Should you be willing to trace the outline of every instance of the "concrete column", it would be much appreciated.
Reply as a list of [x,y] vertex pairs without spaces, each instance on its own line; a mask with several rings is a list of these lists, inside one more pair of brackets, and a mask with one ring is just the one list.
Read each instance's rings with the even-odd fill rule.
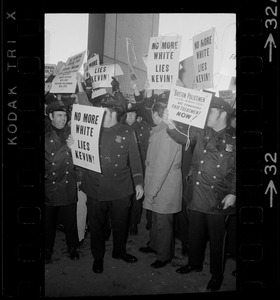
[[103,63],[104,47],[104,43],[105,23],[105,14],[89,14],[89,18],[88,37],[88,48],[90,55],[90,56],[94,53],[95,53],[99,54],[100,62],[101,65]]

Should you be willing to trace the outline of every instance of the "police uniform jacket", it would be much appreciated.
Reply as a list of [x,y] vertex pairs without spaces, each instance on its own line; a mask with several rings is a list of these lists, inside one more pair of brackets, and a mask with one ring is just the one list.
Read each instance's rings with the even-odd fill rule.
[[71,204],[77,202],[77,198],[76,177],[72,158],[71,151],[67,145],[66,140],[70,133],[70,127],[66,125],[64,129],[61,130],[61,135],[59,136],[49,123],[49,126],[46,126],[47,130],[45,133],[45,201],[46,205],[55,206],[62,206]]
[[[182,146],[169,137],[166,131],[167,125],[163,122],[152,129],[148,149],[146,162],[145,183],[144,187],[145,193],[145,197],[143,203],[143,208],[159,213],[168,214],[176,213],[181,211],[182,199],[182,175],[181,168]],[[154,196],[152,203],[148,196],[150,195]]]
[[[184,193],[184,197],[187,203],[187,207],[192,210],[206,213],[221,214],[230,214],[235,213],[235,207],[230,207],[224,211],[219,206],[226,195],[231,194],[236,195],[236,146],[235,131],[233,127],[228,127],[216,133],[212,128],[207,127],[203,130],[197,128],[191,127],[189,132],[190,142],[195,143],[191,167],[187,178],[186,189]],[[182,144],[186,144],[186,136],[182,134],[175,129],[167,129],[168,134],[176,141]],[[180,129],[187,133],[187,125]]]
[[134,187],[139,184],[143,185],[143,176],[140,156],[136,139],[135,133],[131,127],[118,123],[110,128],[106,128],[102,127],[100,135],[100,142],[99,149],[101,169],[101,173],[96,172],[89,170],[83,169],[81,188],[87,195],[100,201],[109,201],[124,198],[134,193],[135,191]]
[[140,122],[136,121],[131,125],[135,132],[139,148],[141,159],[143,169],[143,171],[145,167],[145,163],[147,152],[149,142],[150,132],[150,131],[149,127],[143,122],[139,123]]

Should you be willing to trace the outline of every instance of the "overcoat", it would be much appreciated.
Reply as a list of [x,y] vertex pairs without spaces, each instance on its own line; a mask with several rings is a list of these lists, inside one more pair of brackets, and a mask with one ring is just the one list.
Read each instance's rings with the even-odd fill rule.
[[77,202],[77,191],[76,176],[74,167],[70,148],[67,146],[66,141],[70,133],[70,127],[66,125],[61,131],[60,136],[55,132],[50,123],[46,125],[45,140],[45,201],[46,205],[55,206],[62,206],[71,204]]
[[[168,214],[176,213],[181,211],[182,199],[182,177],[181,168],[182,146],[169,137],[166,131],[167,127],[165,123],[162,122],[152,129],[149,142],[146,161],[145,182],[144,186],[145,196],[143,203],[143,208],[159,213]],[[149,195],[155,196],[152,204]]]

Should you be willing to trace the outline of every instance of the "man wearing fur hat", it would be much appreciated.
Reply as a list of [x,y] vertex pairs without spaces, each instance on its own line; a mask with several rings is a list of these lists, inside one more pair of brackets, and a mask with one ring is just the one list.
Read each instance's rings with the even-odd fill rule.
[[212,276],[207,286],[207,290],[216,290],[220,289],[223,279],[224,265],[224,246],[226,231],[226,224],[229,215],[235,213],[236,187],[236,145],[235,132],[234,128],[230,126],[230,116],[233,111],[232,107],[225,101],[221,98],[212,96],[206,125],[204,129],[195,128],[179,123],[168,120],[168,110],[165,111],[163,118],[168,126],[167,132],[175,141],[181,144],[189,144],[189,142],[194,144],[193,158],[188,176],[186,178],[186,188],[184,192],[184,196],[189,214],[189,241],[188,264],[176,270],[177,273],[186,274],[193,271],[197,272],[202,271],[204,258],[205,249],[208,236],[210,244],[210,272]]
[[[91,244],[91,250],[94,260],[92,268],[93,272],[98,273],[103,273],[103,261],[105,253],[105,244],[106,236],[105,231],[107,212],[110,212],[113,240],[113,250],[112,257],[115,259],[120,259],[128,263],[134,263],[138,259],[126,252],[126,246],[128,223],[130,200],[131,196],[135,191],[137,200],[143,196],[143,174],[140,156],[134,131],[127,126],[118,122],[118,116],[124,112],[126,107],[125,99],[117,98],[110,94],[106,94],[101,101],[101,107],[105,107],[105,113],[100,134],[100,156],[101,174],[84,168],[81,183],[81,189],[87,196],[87,206]],[[73,144],[73,139],[71,136],[68,141],[69,145]]]
[[67,145],[66,141],[70,133],[70,129],[67,125],[67,115],[66,108],[62,101],[55,100],[46,107],[46,112],[49,117],[50,121],[45,128],[45,216],[45,255],[46,263],[50,262],[55,241],[56,225],[57,218],[59,217],[64,229],[67,247],[71,259],[79,259],[79,254],[77,250],[79,242],[78,238],[76,212],[77,202],[77,194],[76,177],[70,148]]

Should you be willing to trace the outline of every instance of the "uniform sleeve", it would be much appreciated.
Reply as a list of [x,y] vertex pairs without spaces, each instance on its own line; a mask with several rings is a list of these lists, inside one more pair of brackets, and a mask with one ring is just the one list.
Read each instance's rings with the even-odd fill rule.
[[154,166],[153,170],[154,172],[152,176],[153,180],[153,184],[151,185],[151,189],[149,192],[152,196],[156,196],[159,191],[164,183],[167,176],[171,169],[173,165],[174,160],[178,150],[178,146],[170,137],[166,136],[164,136],[161,140],[159,146],[159,151],[157,152],[156,161],[154,162]]
[[188,143],[188,139],[191,144],[195,144],[198,136],[202,133],[203,130],[195,127],[192,127],[183,123],[175,122],[176,128],[177,129],[171,129],[167,128],[167,133],[173,140],[179,144],[184,145]]
[[133,130],[130,138],[129,149],[129,162],[131,170],[131,172],[134,183],[135,186],[140,184],[141,185],[143,186],[143,173],[141,159],[137,142],[135,133]]

